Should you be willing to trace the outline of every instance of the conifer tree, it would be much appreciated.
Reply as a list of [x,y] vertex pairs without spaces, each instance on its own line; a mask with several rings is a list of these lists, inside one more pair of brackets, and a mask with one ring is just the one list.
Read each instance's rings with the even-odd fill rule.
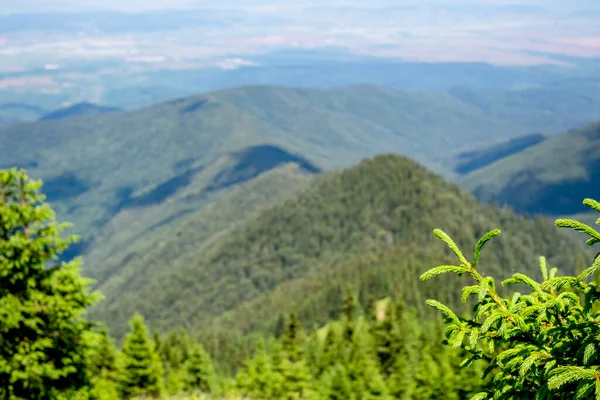
[[[462,378],[467,374],[461,374],[462,371],[453,369],[452,362],[452,358],[438,339],[436,342],[430,345],[430,353],[432,356],[433,362],[436,363],[438,376],[436,381],[432,383],[433,390],[430,399],[433,400],[458,400],[462,399],[458,395],[459,391],[459,387],[467,386],[468,382],[464,382]],[[439,332],[439,330],[434,330],[434,332]]]
[[291,311],[288,323],[286,327],[282,338],[283,350],[288,360],[293,361],[300,359],[302,351],[301,344],[303,340],[303,334],[297,314]]
[[204,393],[212,393],[215,389],[216,377],[211,359],[208,353],[206,352],[201,344],[195,344],[192,349],[190,356],[186,363],[186,370],[185,389],[191,391],[200,391]]
[[382,371],[385,375],[389,375],[397,355],[397,346],[401,345],[401,339],[399,331],[399,325],[392,302],[388,301],[385,308],[382,319],[375,321],[371,328],[375,346],[375,353],[381,365]]
[[421,333],[418,340],[418,361],[415,366],[415,374],[413,383],[413,387],[411,391],[411,398],[415,400],[428,400],[434,398],[435,389],[436,385],[440,383],[440,372],[439,370],[440,366],[436,363],[424,333]]
[[327,327],[327,331],[323,345],[323,349],[319,361],[318,375],[324,373],[329,368],[342,361],[343,349],[342,340],[335,325],[331,325]]
[[119,391],[117,383],[113,381],[106,379],[95,379],[93,385],[88,396],[78,397],[66,397],[66,400],[76,399],[95,400],[111,400],[120,399]]
[[321,356],[323,350],[321,341],[319,337],[317,328],[314,327],[309,337],[306,347],[306,360],[309,367],[313,376],[318,376]]
[[[532,292],[528,294],[515,293],[511,298],[504,298],[498,295],[493,277],[482,277],[478,269],[481,250],[488,241],[500,234],[499,230],[490,231],[481,238],[476,245],[472,261],[468,261],[452,239],[443,231],[437,229],[433,232],[452,250],[458,259],[458,265],[443,265],[430,270],[421,275],[421,280],[427,280],[444,273],[468,274],[476,283],[463,289],[463,301],[471,295],[477,296],[473,319],[460,318],[450,309],[436,300],[427,300],[428,304],[441,312],[447,325],[446,336],[452,348],[465,350],[470,356],[464,360],[466,367],[476,360],[483,360],[488,364],[484,376],[491,374],[493,378],[485,390],[472,397],[477,400],[492,399],[579,399],[600,398],[600,359],[598,345],[600,334],[600,314],[593,309],[600,298],[597,282],[587,280],[600,271],[600,254],[595,257],[592,265],[576,276],[557,276],[557,268],[548,269],[545,258],[540,256],[540,270],[544,282],[540,283],[521,273],[517,273],[511,278],[504,281],[503,285],[519,283],[527,286]],[[586,243],[590,246],[600,242],[600,233],[588,225],[572,219],[558,219],[556,225],[584,233],[590,237]],[[600,213],[600,202],[587,198],[583,204]],[[582,304],[580,297],[564,288],[581,290],[585,296]]]
[[346,368],[340,363],[336,363],[328,368],[325,373],[324,373],[320,383],[321,387],[320,393],[322,399],[331,400],[355,400],[356,398],[351,385]]
[[162,342],[161,340],[159,331],[155,329],[153,332],[152,338],[153,344],[155,351],[159,354],[161,354]]
[[[469,399],[473,396],[482,391],[485,387],[489,385],[489,379],[482,379],[485,368],[485,366],[482,360],[475,361],[469,368],[461,368],[461,362],[469,356],[463,349],[459,349],[456,351],[452,351],[452,349],[446,349],[445,355],[449,357],[449,363],[454,375],[455,373],[454,381],[455,383],[454,390],[458,399]],[[447,351],[451,351],[450,355]]]
[[263,398],[267,399],[276,398],[281,391],[281,376],[274,368],[273,363],[266,350],[263,339],[258,339],[255,346],[256,351],[253,357],[245,362],[244,367],[238,373],[236,377],[236,385],[240,392],[244,395],[255,398]]
[[174,338],[173,340],[174,333],[170,333],[161,343],[159,348],[157,349],[160,358],[163,363],[165,370],[169,373],[174,370],[180,369],[183,364],[179,349],[175,343],[174,345]]
[[190,347],[192,347],[190,338],[185,331],[179,330],[169,332],[163,339],[156,335],[152,342],[156,343],[157,339],[161,345],[156,349],[162,362],[166,376],[172,376],[173,373],[178,374],[180,373],[189,357]]
[[289,320],[282,339],[282,352],[281,363],[276,366],[282,377],[282,390],[281,397],[286,399],[301,398],[307,398],[313,395],[314,389],[312,376],[307,363],[303,356],[303,333],[296,312],[291,312]]
[[278,339],[282,336],[285,330],[285,326],[286,320],[284,313],[280,314],[279,315],[276,322],[274,330],[274,337]]
[[193,341],[185,330],[181,329],[175,333],[175,346],[178,350],[179,360],[179,365],[183,365],[187,361],[190,356],[191,350],[193,346]]
[[172,370],[167,373],[165,387],[165,389],[168,395],[173,396],[179,394],[184,391],[184,381],[183,377],[184,373],[182,370]]
[[386,377],[386,386],[391,396],[396,399],[411,399],[412,391],[416,360],[407,353],[403,353],[398,356],[392,365],[389,373]]
[[361,379],[360,399],[391,399],[388,389],[381,375],[378,365],[374,359],[370,357],[366,357]]
[[353,336],[349,357],[346,367],[353,391],[357,399],[379,399],[388,398],[388,391],[382,378],[377,361],[372,348],[373,348],[368,330],[362,329],[360,331],[356,331]]
[[368,322],[370,325],[374,325],[376,323],[377,319],[377,302],[373,295],[369,294],[367,297],[365,309],[365,318]]
[[93,335],[94,344],[90,352],[87,357],[90,373],[93,376],[101,376],[105,375],[112,379],[117,375],[116,349],[112,339],[109,335],[105,326],[101,326],[98,332],[94,332]]
[[375,354],[380,364],[381,372],[386,381],[389,392],[394,398],[402,399],[410,397],[414,368],[416,361],[411,355],[408,348],[410,339],[412,332],[406,324],[408,318],[405,318],[404,307],[402,301],[398,300],[395,305],[391,300],[387,302],[385,311],[382,320],[378,321],[372,329],[375,347]]
[[90,340],[93,344],[86,358],[88,365],[88,373],[93,386],[90,392],[90,400],[109,400],[118,398],[118,388],[117,384],[119,373],[117,365],[117,352],[114,344],[108,333],[106,327],[102,326],[99,330],[90,335]]
[[125,398],[130,398],[138,396],[148,396],[156,398],[160,397],[163,391],[163,371],[162,364],[158,355],[155,351],[153,343],[148,337],[148,332],[144,322],[143,317],[139,314],[135,314],[130,323],[130,327],[131,331],[126,336],[123,347],[123,355],[124,369],[122,375],[121,385],[123,394]]
[[307,364],[303,359],[292,361],[285,358],[279,368],[280,373],[282,378],[282,382],[280,398],[285,399],[308,399],[313,397],[314,393],[313,377]]
[[65,238],[60,234],[69,224],[57,224],[52,208],[46,204],[40,190],[42,181],[32,181],[23,169],[0,170],[0,398],[41,400],[54,399],[65,393],[72,393],[90,386],[85,355],[90,345],[85,334],[91,330],[90,324],[81,319],[83,312],[99,298],[86,291],[92,282],[82,278],[79,272],[80,261],[58,262],[58,257],[77,238],[73,236]]
[[347,293],[344,299],[342,312],[344,324],[344,340],[351,342],[355,327],[354,320],[355,313],[356,309],[356,302],[355,297],[351,288],[348,288]]

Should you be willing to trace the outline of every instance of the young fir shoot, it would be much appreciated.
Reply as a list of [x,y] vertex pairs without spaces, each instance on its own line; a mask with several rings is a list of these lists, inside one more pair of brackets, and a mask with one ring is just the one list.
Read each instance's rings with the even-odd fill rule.
[[[577,276],[556,276],[556,267],[549,271],[544,257],[540,257],[540,266],[543,282],[539,283],[524,274],[517,273],[503,282],[502,286],[519,283],[530,287],[530,294],[515,293],[510,299],[499,296],[495,289],[495,283],[493,277],[483,277],[477,269],[482,248],[491,239],[500,234],[499,230],[490,231],[478,241],[470,263],[451,238],[443,231],[436,229],[433,234],[441,239],[454,253],[459,261],[458,265],[443,265],[425,272],[421,277],[422,282],[446,273],[469,274],[476,283],[463,289],[462,301],[466,302],[470,295],[477,295],[477,302],[473,309],[474,314],[472,319],[459,318],[450,308],[435,300],[428,300],[427,304],[441,312],[447,325],[446,334],[449,345],[456,349],[464,349],[468,355],[461,365],[466,366],[477,360],[483,360],[488,364],[483,377],[492,377],[485,391],[473,396],[471,400],[495,399],[499,400],[508,399],[600,399],[600,313],[594,309],[594,304],[600,297],[597,282],[587,282],[588,278],[596,276],[600,269],[600,253],[596,255],[591,266]],[[588,225],[572,219],[560,219],[555,222],[558,227],[570,228],[590,236],[586,243],[590,246],[600,242],[600,233]],[[600,212],[600,202],[586,198],[583,203],[593,210]],[[600,218],[595,222],[600,226]]]

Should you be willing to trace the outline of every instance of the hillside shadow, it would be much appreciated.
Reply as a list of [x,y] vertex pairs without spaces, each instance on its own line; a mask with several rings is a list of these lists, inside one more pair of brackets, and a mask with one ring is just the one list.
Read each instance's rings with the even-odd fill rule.
[[66,172],[62,174],[45,180],[43,184],[42,190],[46,196],[46,197],[49,202],[62,201],[77,197],[85,193],[91,189],[93,185],[79,178],[73,172]]
[[209,99],[198,99],[190,103],[190,99],[184,98],[186,99],[176,100],[170,104],[176,105],[181,107],[179,111],[180,114],[192,113],[201,110],[203,111],[217,108],[219,105],[219,103]]
[[157,229],[167,225],[181,218],[186,215],[191,214],[194,210],[185,209],[176,212],[176,213],[149,226],[141,233],[143,234],[147,234]]
[[268,171],[289,163],[296,163],[303,171],[313,174],[320,173],[321,169],[317,167],[305,158],[293,154],[279,147],[272,145],[259,145],[249,147],[232,155],[235,162],[233,166],[220,172],[212,179],[210,184],[206,187],[205,191],[209,192],[219,190],[249,181]]
[[[551,183],[537,179],[535,171],[523,171],[512,177],[505,189],[495,200],[499,204],[509,204],[515,212],[522,213],[550,215],[555,216],[577,214],[587,209],[581,202],[586,198],[600,199],[600,185],[596,184],[600,181],[600,159],[584,166],[588,174],[587,179],[581,179]],[[478,198],[478,189],[472,193]]]
[[207,104],[207,100],[200,100],[191,104],[184,108],[183,107],[182,113],[190,113],[198,110],[202,108]]
[[94,238],[87,238],[85,239],[80,239],[80,241],[76,243],[71,244],[63,253],[61,253],[58,259],[59,262],[67,262],[73,260],[74,258],[85,254],[87,250],[91,248],[94,244]]
[[117,213],[121,210],[129,208],[152,206],[163,202],[190,184],[191,180],[195,174],[202,171],[205,167],[202,166],[189,169],[182,173],[177,175],[170,179],[159,184],[148,192],[140,196],[132,197],[134,191],[132,187],[125,187],[118,189],[116,195],[119,200],[113,209],[113,213]]
[[115,107],[101,106],[86,102],[81,102],[68,107],[57,110],[50,113],[39,118],[39,121],[52,121],[89,116],[93,116],[103,114],[119,112],[123,110]]
[[457,156],[458,161],[457,166],[453,169],[458,173],[464,175],[488,165],[496,161],[511,155],[522,151],[530,147],[540,143],[548,138],[541,134],[532,134],[526,136],[515,138],[503,143],[480,150],[472,151],[461,153]]

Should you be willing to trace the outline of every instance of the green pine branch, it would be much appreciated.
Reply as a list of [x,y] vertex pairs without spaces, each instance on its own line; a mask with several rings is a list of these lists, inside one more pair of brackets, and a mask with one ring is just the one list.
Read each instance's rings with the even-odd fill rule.
[[[557,267],[549,270],[545,257],[540,257],[539,262],[543,282],[537,282],[525,274],[517,273],[502,282],[503,286],[519,284],[529,288],[530,294],[515,293],[509,298],[500,297],[495,289],[495,283],[492,277],[483,277],[477,270],[481,257],[481,251],[485,244],[500,234],[500,230],[493,230],[482,236],[475,246],[472,262],[468,261],[451,237],[437,228],[433,234],[443,241],[459,259],[460,266],[444,265],[430,269],[420,276],[422,282],[446,273],[468,274],[475,280],[475,284],[463,288],[461,299],[463,303],[473,294],[477,299],[471,319],[460,319],[446,306],[435,300],[428,300],[427,304],[441,312],[447,325],[446,335],[448,345],[455,349],[460,349],[468,355],[461,364],[466,368],[476,359],[485,360],[488,364],[482,376],[494,376],[485,391],[473,396],[471,400],[496,399],[587,399],[593,397],[600,400],[600,357],[598,350],[600,339],[600,313],[593,308],[600,297],[596,282],[589,283],[585,280],[600,274],[600,258],[596,257],[592,265],[576,276],[557,276]],[[590,246],[600,242],[600,233],[591,227],[573,219],[558,219],[555,226],[576,230],[589,236],[586,242]],[[600,213],[600,202],[587,198],[583,204]]]

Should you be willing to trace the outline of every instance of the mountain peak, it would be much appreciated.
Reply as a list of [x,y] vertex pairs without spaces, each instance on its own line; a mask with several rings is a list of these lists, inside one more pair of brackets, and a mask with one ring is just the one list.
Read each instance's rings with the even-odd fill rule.
[[[491,229],[500,227],[507,233],[498,239],[498,244],[486,253],[486,271],[507,278],[506,265],[535,265],[538,255],[528,246],[521,245],[529,235],[541,229],[545,232],[544,242],[534,248],[547,256],[550,262],[565,265],[566,248],[572,244],[565,235],[557,232],[550,221],[532,221],[495,207],[481,205],[473,197],[417,163],[403,156],[384,154],[362,161],[348,169],[326,173],[304,190],[248,218],[225,235],[206,253],[157,278],[152,278],[139,287],[121,287],[111,300],[112,304],[100,311],[100,315],[114,315],[121,308],[142,310],[149,320],[174,326],[191,321],[208,325],[219,315],[232,317],[238,328],[250,330],[266,321],[251,320],[243,305],[253,304],[265,311],[264,320],[275,314],[268,298],[281,285],[298,283],[316,276],[326,277],[327,272],[344,262],[374,251],[388,251],[400,245],[440,254],[444,249],[431,234],[433,228],[440,228],[449,233],[461,248],[472,248],[480,236]],[[115,321],[115,330],[121,332],[126,328],[126,319]],[[173,304],[173,299],[164,288],[176,288],[177,300]],[[303,304],[300,291],[295,291],[297,304]],[[176,308],[178,313],[168,313],[169,305]],[[417,279],[417,271],[411,271],[410,279]],[[152,295],[153,304],[142,301]],[[505,254],[505,247],[515,250]],[[289,302],[294,299],[285,298],[281,301]]]

